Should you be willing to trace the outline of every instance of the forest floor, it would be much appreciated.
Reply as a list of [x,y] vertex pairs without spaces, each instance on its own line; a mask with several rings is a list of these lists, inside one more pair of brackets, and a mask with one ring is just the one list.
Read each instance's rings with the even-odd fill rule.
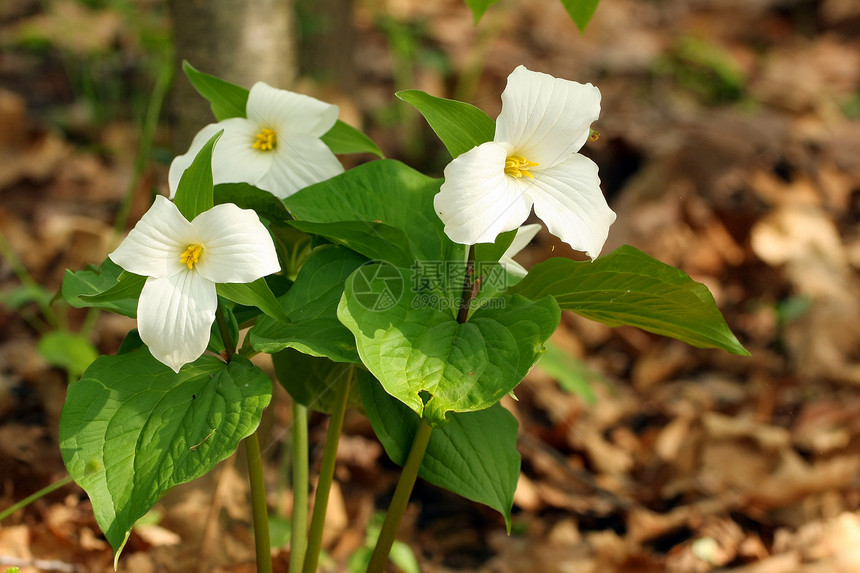
[[[567,313],[553,343],[568,355],[568,372],[558,381],[538,366],[504,403],[519,420],[522,463],[510,537],[500,514],[419,481],[400,533],[426,572],[463,571],[577,573],[632,572],[854,573],[860,570],[860,39],[860,4],[852,0],[603,0],[582,37],[556,0],[510,0],[490,9],[476,29],[462,0],[429,1],[356,2],[355,91],[345,96],[303,77],[301,88],[342,105],[345,120],[367,130],[387,154],[439,175],[445,155],[415,112],[392,95],[397,89],[418,88],[440,96],[465,98],[495,117],[506,75],[518,65],[597,85],[604,94],[598,139],[584,151],[599,163],[604,189],[617,216],[604,253],[628,243],[706,283],[750,357],[692,348],[630,328],[611,329]],[[169,153],[166,121],[156,130],[149,160],[136,172],[141,138],[138,121],[152,91],[151,41],[166,34],[163,1],[118,1],[96,11],[72,0],[11,0],[0,7],[0,416],[0,510],[66,476],[58,446],[58,422],[69,380],[65,370],[48,365],[42,336],[61,327],[88,329],[100,352],[113,353],[133,320],[40,305],[58,290],[65,270],[101,262],[120,236],[113,230],[123,198],[130,197],[128,227],[148,208],[153,188],[164,191]],[[253,548],[244,460],[240,451],[207,476],[166,494],[147,523],[136,528],[120,560],[121,572],[253,571]],[[22,564],[22,571],[110,572],[112,553],[94,521],[89,501],[77,485],[66,485],[0,523],[0,567]],[[362,415],[350,411],[341,443],[326,537],[327,571],[346,571],[349,557],[363,546],[367,523],[388,502],[398,475]],[[288,457],[289,401],[279,390],[264,418],[262,433],[272,512],[288,516],[291,497],[282,477]],[[525,265],[572,252],[544,232],[520,258]],[[318,467],[328,418],[316,414],[311,421],[312,474]],[[277,536],[276,571],[286,571],[289,547]],[[44,290],[21,284],[27,275]]]

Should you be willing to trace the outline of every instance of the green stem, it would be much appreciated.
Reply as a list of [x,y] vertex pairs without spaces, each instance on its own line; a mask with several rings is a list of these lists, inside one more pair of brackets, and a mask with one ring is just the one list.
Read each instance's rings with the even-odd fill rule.
[[0,521],[8,517],[17,511],[27,506],[35,501],[72,482],[73,480],[70,475],[53,483],[23,499],[0,513]]
[[308,408],[293,399],[293,434],[292,438],[293,452],[293,506],[291,524],[291,549],[289,570],[297,572],[302,570],[307,544],[308,514],[308,479],[309,473],[308,464]]
[[337,449],[343,425],[353,373],[351,369],[344,382],[337,387],[335,407],[330,420],[322,464],[316,492],[306,558],[303,569],[303,573],[314,573],[317,568],[321,547],[326,514],[335,466]]
[[257,433],[256,431],[244,440],[248,465],[251,494],[257,569],[258,573],[273,573],[272,565],[268,515],[262,459],[262,454]]
[[231,361],[235,353],[235,345],[232,340],[223,310],[220,304],[216,307],[216,320],[225,348],[227,362]]
[[397,485],[366,573],[382,573],[387,563],[389,554],[402,518],[404,514],[432,433],[433,428],[426,420],[422,419],[412,443],[411,448]]
[[467,258],[458,314],[457,318],[457,322],[462,324],[466,322],[468,318],[470,303],[474,296],[473,286],[475,259],[475,250],[471,245],[467,245]]

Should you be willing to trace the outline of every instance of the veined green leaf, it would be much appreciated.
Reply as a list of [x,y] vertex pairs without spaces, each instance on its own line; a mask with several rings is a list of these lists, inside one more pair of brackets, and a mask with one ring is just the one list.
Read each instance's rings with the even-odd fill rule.
[[406,90],[395,93],[398,98],[411,104],[422,114],[440,139],[454,158],[478,145],[493,140],[495,132],[495,123],[493,119],[476,107],[466,103],[432,96],[420,90]]
[[421,305],[417,294],[405,287],[412,284],[412,270],[377,264],[360,267],[347,279],[337,316],[354,335],[361,360],[388,392],[435,426],[445,425],[447,411],[464,412],[482,410],[496,403],[519,383],[543,353],[543,343],[560,323],[560,312],[554,300],[548,296],[536,302],[517,296],[507,296],[485,301],[486,307],[474,311],[467,323],[459,324],[450,310]]
[[735,354],[749,355],[728,327],[711,294],[703,284],[694,281],[684,272],[661,262],[630,246],[624,246],[591,262],[579,262],[563,258],[553,258],[533,266],[528,275],[510,291],[533,299],[549,295],[554,296],[562,309],[573,311],[585,317],[610,326],[629,325],[654,333],[679,339],[699,348],[721,348]]
[[595,12],[600,0],[561,0],[562,4],[582,34],[584,33],[587,26]]
[[210,209],[214,206],[214,188],[212,170],[212,155],[214,146],[223,133],[222,129],[210,138],[202,148],[191,164],[182,175],[174,199],[174,203],[181,213],[188,221],[192,221],[197,215]]
[[116,553],[120,551],[133,524],[148,511],[167,490],[203,475],[234,452],[240,441],[252,433],[259,424],[261,414],[271,397],[271,385],[267,374],[238,355],[228,365],[213,356],[203,356],[176,373],[153,358],[146,348],[117,356],[102,356],[89,367],[80,381],[70,384],[60,423],[60,449],[69,474],[89,494],[97,521]]
[[198,93],[210,103],[213,113],[218,121],[234,117],[245,117],[249,90],[216,77],[199,71],[187,61],[183,61],[182,68]]
[[322,136],[322,140],[334,154],[370,153],[375,155],[380,158],[384,158],[384,154],[378,146],[365,134],[361,131],[339,120],[338,120],[332,128]]
[[[519,475],[521,458],[516,446],[518,425],[513,416],[498,403],[488,408],[475,412],[449,414],[449,423],[433,431],[419,472],[420,476],[433,484],[497,510],[503,515],[509,532],[513,498]],[[404,464],[420,421],[418,415],[398,400],[387,394],[378,381],[365,371],[359,371],[359,381],[365,410],[376,433],[390,458],[400,466]]]

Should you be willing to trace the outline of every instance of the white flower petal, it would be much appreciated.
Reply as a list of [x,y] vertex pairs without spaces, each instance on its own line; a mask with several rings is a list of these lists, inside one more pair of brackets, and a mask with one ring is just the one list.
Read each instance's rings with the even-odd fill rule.
[[258,124],[274,129],[280,138],[289,138],[297,134],[310,135],[318,138],[327,132],[335,123],[340,112],[337,106],[323,102],[312,97],[271,87],[263,82],[258,82],[251,88],[246,109],[248,119]]
[[519,253],[522,249],[526,247],[537,234],[542,226],[538,224],[529,224],[519,228],[512,242],[503,255],[503,257],[512,257]]
[[548,168],[569,154],[578,151],[588,138],[590,125],[599,117],[601,96],[599,90],[591,84],[583,84],[528,70],[523,66],[519,66],[509,76],[507,85],[502,95],[502,110],[497,120],[495,141],[512,144],[514,152],[540,164],[542,168]]
[[109,255],[110,259],[127,271],[141,275],[157,277],[165,277],[173,275],[187,267],[180,262],[180,257],[189,245],[197,242],[197,235],[192,224],[185,219],[174,204],[163,196],[157,196],[154,203],[138,222],[118,248]]
[[526,192],[529,183],[510,177],[504,173],[504,163],[509,150],[503,145],[492,142],[487,142],[457,157],[444,169],[445,180],[434,200],[436,212],[445,224],[445,233],[456,243],[471,244],[495,241],[498,234],[517,228],[528,216],[532,203]]
[[205,350],[209,340],[211,326],[214,321],[217,299],[215,284],[205,279],[197,271],[187,269],[168,278],[148,278],[141,294],[138,307],[138,327],[140,336],[156,359],[178,372],[183,365],[197,359]]
[[538,224],[525,225],[519,228],[510,246],[506,250],[500,259],[500,263],[512,274],[522,277],[527,274],[527,270],[514,260],[513,257],[529,244],[539,231],[542,226]]
[[192,163],[194,159],[207,141],[216,133],[223,128],[218,124],[209,124],[200,130],[195,136],[188,150],[185,154],[175,157],[171,163],[168,175],[169,197],[173,199],[178,188],[179,183],[184,172]]
[[573,154],[550,169],[537,174],[529,191],[534,204],[535,213],[547,226],[549,232],[557,236],[577,250],[584,251],[592,260],[598,256],[607,237],[610,225],[614,222],[616,215],[609,207],[600,189],[597,165],[589,159],[579,154]]
[[272,238],[254,211],[239,208],[232,203],[218,205],[196,217],[192,223],[198,234],[204,249],[199,261],[194,268],[204,278],[217,283],[246,283],[279,271],[280,267]]
[[299,190],[337,175],[344,172],[342,164],[324,143],[318,138],[307,136],[294,136],[288,139],[280,139],[270,167],[257,183],[258,187],[270,192],[280,199],[286,198]]
[[[242,118],[231,118],[215,124],[224,129],[224,133],[215,146],[212,164],[213,180],[215,184],[244,182],[256,186],[269,170],[275,159],[276,150],[263,151],[253,148],[257,134],[267,126]],[[282,143],[279,138],[278,144]]]

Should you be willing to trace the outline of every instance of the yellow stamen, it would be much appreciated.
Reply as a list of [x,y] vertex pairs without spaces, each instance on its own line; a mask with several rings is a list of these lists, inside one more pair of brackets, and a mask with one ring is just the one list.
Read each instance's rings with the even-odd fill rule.
[[592,129],[590,129],[588,140],[590,142],[598,141],[600,136],[600,134],[596,131]]
[[267,128],[263,128],[260,132],[256,134],[256,141],[253,143],[252,148],[263,151],[272,151],[277,145],[277,136],[274,130]]
[[188,269],[193,269],[194,265],[199,262],[203,249],[202,245],[194,244],[190,244],[185,251],[180,257],[180,262],[187,265]]
[[534,175],[529,171],[531,167],[539,166],[539,163],[529,161],[524,157],[520,155],[511,155],[506,158],[504,172],[509,175],[516,178],[520,178],[524,175],[530,178],[534,178]]

